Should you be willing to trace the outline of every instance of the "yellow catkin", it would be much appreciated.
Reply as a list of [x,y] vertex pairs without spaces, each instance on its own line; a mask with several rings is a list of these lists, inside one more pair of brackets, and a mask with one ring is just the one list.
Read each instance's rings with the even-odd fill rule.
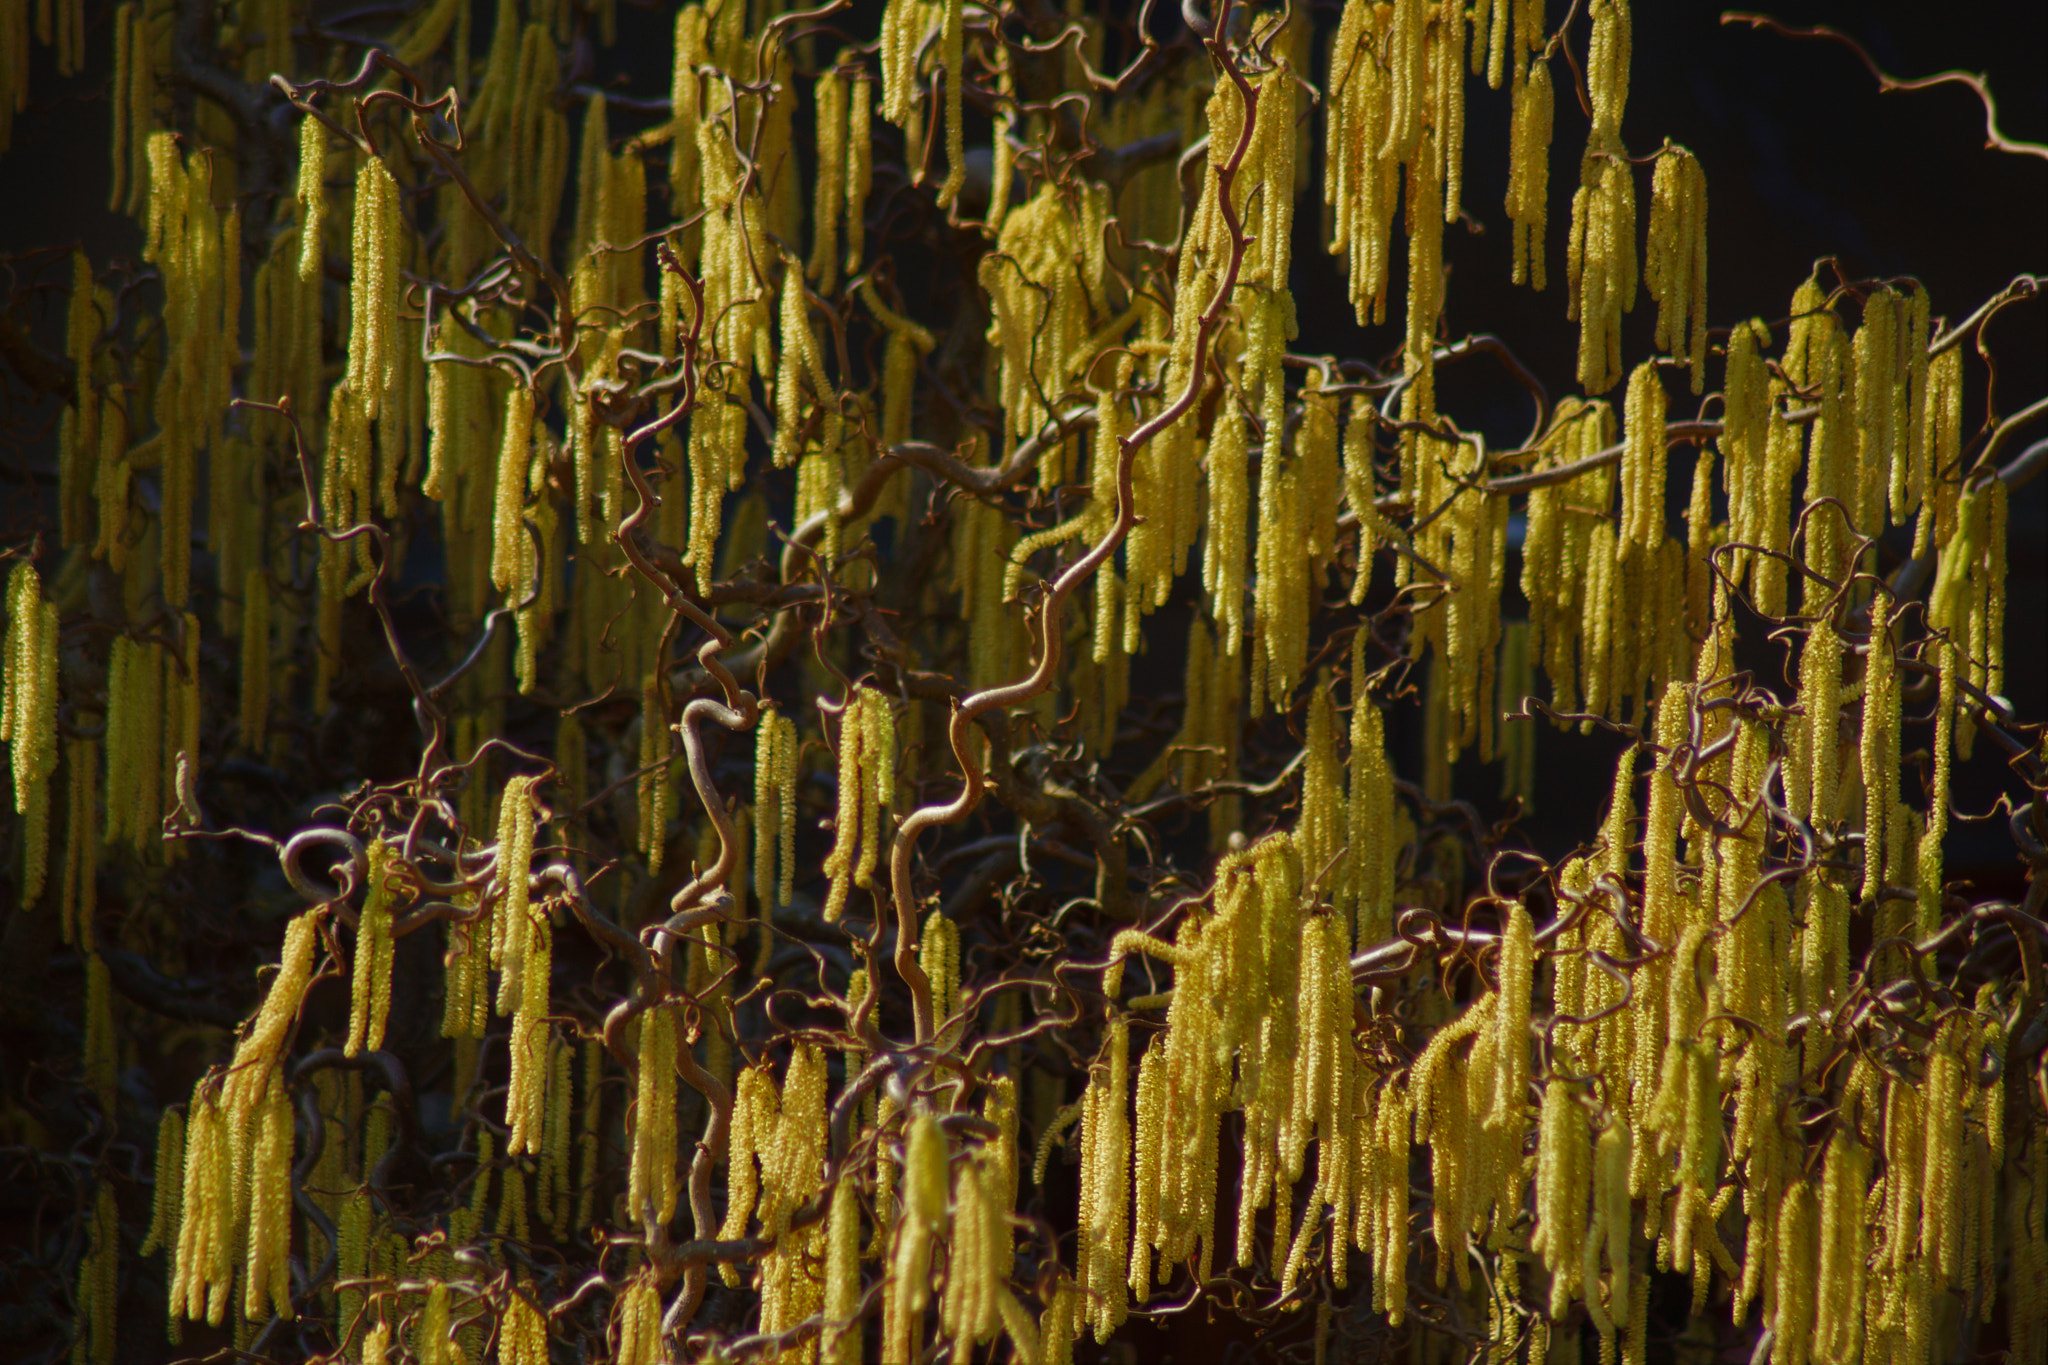
[[862,1336],[857,1319],[861,1287],[860,1255],[861,1239],[860,1199],[857,1186],[849,1170],[834,1187],[828,1216],[826,1260],[824,1270],[824,1338],[820,1357],[825,1365],[862,1365]]
[[1089,1296],[1087,1319],[1098,1342],[1106,1342],[1124,1320],[1129,1309],[1125,1283],[1128,1261],[1130,1163],[1128,1021],[1120,1017],[1111,1023],[1102,1071],[1091,1079],[1082,1118],[1082,1196],[1077,1277]]
[[[1535,1191],[1535,1228],[1530,1241],[1531,1250],[1542,1257],[1551,1274],[1550,1317],[1562,1318],[1580,1284],[1579,1245],[1585,1235],[1585,1211],[1590,1193],[1592,1144],[1589,1117],[1572,1082],[1554,1075],[1545,1084],[1539,1121]],[[1563,1060],[1568,1054],[1560,1052],[1554,1055]]]
[[966,77],[963,0],[939,0],[942,18],[938,49],[938,63],[944,73],[947,174],[938,195],[938,202],[942,208],[951,205],[966,183],[966,160],[964,118],[964,89]]
[[1383,719],[1378,704],[1366,689],[1364,664],[1367,633],[1362,630],[1354,639],[1351,664],[1350,788],[1347,805],[1350,858],[1357,871],[1355,942],[1361,948],[1372,947],[1392,936],[1397,858],[1400,852],[1393,829],[1395,809],[1393,779],[1385,749]]
[[189,1111],[178,1240],[170,1295],[172,1316],[219,1324],[225,1317],[231,1295],[235,1241],[233,1184],[226,1127],[217,1096],[202,1084]]
[[825,859],[824,870],[830,882],[823,913],[828,922],[843,916],[853,885],[871,889],[880,845],[881,807],[894,801],[894,727],[886,699],[871,689],[861,688],[842,715],[838,760],[838,797],[834,846]]
[[1348,0],[1331,48],[1327,84],[1331,104],[1324,199],[1332,207],[1330,252],[1343,257],[1357,320],[1361,326],[1383,318],[1393,213],[1399,197],[1400,138],[1393,136],[1395,89],[1410,80],[1409,65],[1386,60],[1391,24],[1400,25],[1404,41],[1418,23],[1420,4],[1404,5],[1398,13],[1365,0]]
[[1656,160],[1643,275],[1645,287],[1659,305],[1654,343],[1669,354],[1689,359],[1692,393],[1699,394],[1703,388],[1706,344],[1706,183],[1698,158],[1683,148],[1667,146]]
[[635,1278],[620,1299],[618,1335],[619,1342],[618,1365],[659,1365],[665,1357],[662,1342],[662,1307],[659,1287],[650,1274]]
[[[1542,290],[1547,284],[1544,245],[1547,210],[1549,147],[1552,134],[1553,96],[1547,62],[1540,56],[1529,61],[1525,73],[1518,58],[1510,128],[1510,170],[1505,206],[1513,231],[1512,281]],[[1499,12],[1509,8],[1504,0],[1496,0]]]
[[[530,779],[515,778],[508,786],[504,804],[511,809],[501,817],[500,858],[505,895],[496,915],[501,931],[499,961],[502,973],[498,1001],[500,1011],[514,1016],[510,1038],[511,1071],[506,1103],[506,1119],[511,1130],[507,1153],[540,1152],[544,1135],[549,1033],[548,1023],[551,965],[551,928],[548,914],[529,905],[525,889],[533,844],[531,804],[526,795]],[[501,826],[508,817],[514,827],[507,832]],[[514,797],[513,784],[522,784]]]
[[401,251],[398,187],[380,157],[370,156],[363,163],[356,177],[348,361],[345,380],[365,420],[375,419],[396,374],[396,314]]
[[1233,406],[1218,414],[1207,452],[1209,498],[1203,560],[1203,585],[1210,595],[1224,653],[1237,654],[1244,631],[1245,570],[1249,517],[1246,424]]
[[873,173],[872,118],[873,82],[864,71],[848,76],[848,114],[845,203],[846,208],[845,269],[852,273],[860,270],[865,254],[865,224],[866,202],[871,189]]
[[527,570],[531,557],[524,521],[525,496],[534,430],[534,398],[531,390],[517,384],[507,392],[501,445],[496,470],[491,559],[491,584],[514,601],[525,596],[528,586]]
[[[678,1196],[676,1152],[676,1061],[678,1044],[674,1011],[657,1007],[641,1017],[629,1171],[628,1203],[634,1222],[650,1217],[659,1224],[672,1218]],[[735,1117],[735,1142],[743,1141]],[[744,1157],[735,1156],[733,1170],[738,1170]]]
[[816,86],[816,183],[811,209],[814,216],[813,245],[805,273],[816,282],[820,293],[828,295],[834,291],[840,259],[839,234],[841,214],[849,186],[849,163],[852,153],[848,138],[848,107],[851,81],[835,70],[821,75]]
[[6,627],[0,685],[0,740],[8,743],[15,811],[23,817],[25,860],[19,888],[21,905],[32,905],[40,897],[48,866],[49,824],[49,779],[58,764],[58,614],[56,606],[44,599],[41,580],[30,562],[18,561],[8,579]]
[[932,1242],[944,1227],[949,1195],[947,1139],[934,1114],[921,1107],[910,1119],[904,1144],[902,1217],[896,1222],[889,1295],[885,1308],[882,1348],[884,1365],[908,1365],[922,1339],[922,1319],[930,1301],[929,1268]]
[[1629,10],[1623,0],[1600,0],[1592,6],[1593,34],[1585,71],[1594,119],[1574,196],[1568,262],[1568,317],[1581,323],[1577,375],[1588,393],[1606,392],[1620,377],[1620,317],[1632,309],[1638,283],[1633,176],[1620,130],[1628,88],[1631,40]]
[[[1929,359],[1930,299],[1924,287],[1916,288],[1906,306],[1905,320],[1906,370],[1904,432],[1895,432],[1894,460],[1889,491],[1892,521],[1903,525],[1914,511],[1924,507],[1933,490],[1929,417],[1934,363]],[[1916,554],[1924,552],[1924,547],[1916,547]]]
[[182,1181],[185,1164],[185,1132],[183,1115],[176,1109],[167,1106],[159,1117],[151,1221],[139,1250],[145,1256],[161,1249],[174,1254],[179,1243],[182,1202]]
[[794,872],[793,841],[795,827],[798,741],[794,722],[776,710],[765,711],[757,729],[755,780],[754,889],[767,918],[770,908],[790,903]]
[[299,132],[299,156],[296,191],[299,219],[299,246],[298,273],[301,280],[309,283],[320,278],[323,268],[323,229],[328,210],[325,174],[327,132],[320,120],[307,116],[301,120]]
[[930,983],[935,1019],[946,1025],[940,1029],[938,1042],[948,1047],[959,1035],[963,1021],[944,1022],[954,1014],[959,987],[959,936],[957,927],[936,908],[926,919],[922,929],[919,945],[919,961]]
[[[495,1003],[499,1015],[520,1014],[525,1002],[529,952],[539,923],[529,904],[529,881],[535,834],[531,777],[517,776],[509,780],[501,794],[497,830],[496,904],[491,917],[491,961],[501,972]],[[508,1119],[529,1114],[535,1098],[531,1091],[516,1089],[508,1095]],[[529,1075],[519,1061],[524,1050],[521,1026],[515,1022],[514,1066],[525,1080]]]
[[273,1311],[287,1319],[293,1316],[290,1289],[291,1168],[293,1144],[292,1103],[281,1079],[274,1077],[257,1119],[260,1127],[249,1163],[249,1213],[243,1314],[247,1319],[259,1321]]
[[674,798],[674,784],[669,773],[673,737],[664,676],[650,671],[641,677],[640,765],[642,770],[637,785],[639,847],[647,861],[650,876],[658,873],[664,859]]
[[394,892],[391,881],[397,856],[389,841],[379,839],[369,845],[369,890],[358,918],[355,955],[352,971],[351,1012],[345,1054],[352,1057],[366,1050],[374,1052],[382,1048],[391,1002],[391,974],[394,950],[393,929]]
[[774,386],[776,412],[773,457],[777,467],[793,463],[802,448],[803,430],[808,411],[803,390],[806,384],[810,385],[812,402],[830,410],[836,406],[834,391],[824,373],[818,341],[809,320],[804,290],[793,283],[784,290],[780,312],[781,359]]
[[285,932],[277,973],[273,976],[254,1021],[236,1047],[222,1090],[229,1122],[237,1132],[246,1132],[265,1094],[272,1069],[278,1065],[312,979],[316,943],[322,911],[316,907],[292,919]]

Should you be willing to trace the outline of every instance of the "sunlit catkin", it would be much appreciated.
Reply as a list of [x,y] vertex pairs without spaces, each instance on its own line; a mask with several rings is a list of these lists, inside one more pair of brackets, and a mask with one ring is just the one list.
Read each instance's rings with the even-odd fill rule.
[[919,963],[930,984],[935,1021],[940,1025],[937,1042],[943,1047],[950,1047],[960,1034],[964,1021],[950,1018],[956,1013],[959,988],[960,944],[958,927],[936,907],[924,921],[919,944]]
[[771,907],[790,903],[794,872],[794,842],[799,745],[794,722],[778,710],[764,710],[756,731],[755,774],[754,890],[765,912]]
[[1086,1316],[1098,1342],[1106,1342],[1126,1317],[1128,1309],[1125,1281],[1127,1277],[1130,1161],[1128,1021],[1120,1017],[1111,1023],[1100,1071],[1091,1078],[1082,1118],[1082,1193],[1077,1278],[1090,1297]]
[[827,1226],[824,1274],[824,1338],[821,1350],[822,1365],[861,1365],[863,1341],[857,1318],[861,1291],[860,1253],[861,1243],[860,1195],[851,1169],[842,1175],[833,1188]]
[[508,780],[500,796],[496,833],[497,862],[495,883],[496,903],[491,919],[491,961],[502,973],[496,998],[496,1009],[500,1015],[513,1013],[521,999],[525,955],[534,921],[530,908],[529,887],[535,836],[535,814],[532,790],[535,778],[518,775]]
[[293,1316],[290,1288],[290,1242],[292,1187],[293,1118],[291,1100],[280,1077],[274,1077],[257,1117],[259,1129],[250,1158],[246,1263],[243,1315],[250,1320],[260,1320],[273,1311],[287,1319]]
[[621,1298],[619,1313],[617,1365],[660,1365],[666,1357],[662,1342],[662,1307],[659,1287],[652,1275],[636,1276]]
[[394,950],[393,930],[394,890],[391,883],[397,856],[389,841],[378,839],[369,844],[369,891],[358,919],[351,983],[351,1011],[345,1056],[382,1049],[391,1003],[391,978]]
[[672,1218],[678,1197],[676,1117],[676,1063],[678,1044],[674,1010],[657,1006],[641,1017],[629,1167],[628,1204],[635,1222],[650,1217],[659,1224]]
[[1380,705],[1366,689],[1364,664],[1366,635],[1362,630],[1355,639],[1351,667],[1350,789],[1347,803],[1349,858],[1356,868],[1357,904],[1354,942],[1363,949],[1390,938],[1393,928],[1393,904],[1399,843],[1394,827],[1395,809],[1393,778],[1386,754]]
[[44,600],[41,581],[28,559],[18,560],[9,578],[3,678],[0,682],[0,741],[8,742],[16,813],[22,816],[25,857],[19,891],[21,905],[32,905],[40,896],[48,865],[49,823],[49,779],[57,765],[58,643],[58,613],[54,604]]
[[894,802],[894,725],[886,699],[873,689],[861,688],[842,715],[839,749],[838,798],[834,844],[823,865],[830,882],[823,913],[828,921],[837,921],[844,913],[853,885],[871,888],[880,845],[881,807]]
[[1689,358],[1692,393],[1702,391],[1706,348],[1706,183],[1698,158],[1685,149],[1668,145],[1656,159],[1643,274],[1645,287],[1659,305],[1654,344],[1673,356]]
[[323,268],[323,229],[328,210],[325,174],[327,131],[321,120],[308,116],[301,119],[299,131],[299,158],[296,187],[299,221],[299,248],[298,273],[301,281],[310,282],[319,278]]
[[516,384],[507,391],[502,440],[497,461],[492,527],[491,584],[514,601],[524,596],[528,586],[527,572],[531,557],[524,521],[527,482],[534,428],[534,395],[525,386]]
[[401,250],[398,187],[380,157],[368,156],[356,176],[348,360],[345,380],[366,421],[376,417],[394,377],[398,345],[395,337]]
[[177,1248],[170,1292],[172,1318],[206,1319],[215,1326],[224,1320],[230,1300],[236,1232],[234,1225],[234,1200],[226,1124],[216,1093],[203,1082],[195,1091],[188,1117]]
[[[1547,284],[1545,260],[1549,155],[1553,116],[1553,96],[1547,61],[1540,56],[1530,60],[1514,91],[1510,130],[1509,177],[1505,206],[1513,230],[1513,282],[1542,290]],[[1507,0],[1494,0],[1500,12],[1508,10]]]
[[1580,185],[1573,198],[1568,267],[1568,317],[1581,323],[1577,375],[1588,393],[1606,392],[1620,377],[1620,317],[1632,308],[1638,282],[1633,174],[1619,133],[1628,89],[1631,41],[1629,12],[1624,0],[1603,0],[1593,5],[1593,34],[1586,73],[1594,120],[1581,168]]
[[934,1114],[920,1106],[908,1120],[903,1159],[903,1211],[896,1224],[882,1342],[884,1365],[909,1365],[922,1339],[921,1324],[930,1300],[930,1258],[932,1243],[943,1227],[947,1210],[949,1153],[947,1139]]

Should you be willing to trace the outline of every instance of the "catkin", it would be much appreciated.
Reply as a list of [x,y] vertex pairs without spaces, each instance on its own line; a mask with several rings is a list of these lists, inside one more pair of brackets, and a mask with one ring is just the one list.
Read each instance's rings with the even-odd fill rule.
[[[1540,57],[1530,60],[1524,75],[1518,62],[1510,131],[1510,168],[1505,208],[1512,225],[1513,282],[1541,290],[1547,285],[1544,238],[1547,216],[1549,145],[1552,136],[1553,96],[1547,61]],[[1508,9],[1507,0],[1495,0],[1500,11]]]
[[830,882],[823,913],[829,923],[843,916],[853,885],[871,889],[880,845],[881,820],[880,807],[894,802],[894,723],[886,700],[877,692],[863,687],[843,713],[839,749],[839,787],[834,846],[825,859],[824,870]]
[[351,1010],[345,1055],[353,1057],[366,1050],[374,1052],[382,1048],[391,1004],[391,975],[394,951],[393,928],[394,889],[390,883],[397,856],[388,840],[374,840],[369,847],[369,892],[358,918],[355,958],[352,971]]
[[1692,393],[1702,392],[1706,349],[1706,183],[1698,158],[1685,149],[1667,146],[1656,160],[1643,273],[1644,286],[1659,305],[1654,343],[1671,355],[1689,358]]
[[0,739],[9,745],[15,813],[22,815],[26,856],[19,889],[21,905],[33,905],[40,897],[48,866],[49,824],[48,780],[56,768],[58,755],[58,614],[55,605],[44,599],[41,579],[27,559],[18,561],[8,579],[4,666],[0,666]]

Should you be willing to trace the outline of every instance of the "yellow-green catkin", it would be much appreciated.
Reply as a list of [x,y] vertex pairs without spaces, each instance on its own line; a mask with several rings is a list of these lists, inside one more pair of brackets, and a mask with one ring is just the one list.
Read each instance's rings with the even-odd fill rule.
[[1593,123],[1581,167],[1580,185],[1574,195],[1568,261],[1568,317],[1581,323],[1577,376],[1587,393],[1606,393],[1621,376],[1620,318],[1632,309],[1638,285],[1638,259],[1635,241],[1635,194],[1632,170],[1620,131],[1628,90],[1631,39],[1629,10],[1624,0],[1596,0],[1592,7],[1593,31],[1586,71]]
[[1683,148],[1667,145],[1656,159],[1643,277],[1647,290],[1659,306],[1654,343],[1669,354],[1690,359],[1691,392],[1698,395],[1703,388],[1706,346],[1706,181],[1698,158]]
[[[655,1007],[641,1016],[629,1164],[628,1205],[633,1222],[664,1223],[673,1216],[678,1197],[676,1062],[679,1044],[675,1011],[668,1007]],[[739,1131],[739,1113],[735,1112],[733,1171],[738,1171],[743,1160],[745,1133]],[[586,1143],[595,1142],[586,1117]],[[586,1164],[585,1186],[593,1179]]]
[[[1301,813],[1297,831],[1308,875],[1316,880],[1319,893],[1349,912],[1350,904],[1340,890],[1347,882],[1338,865],[1349,831],[1341,777],[1342,765],[1337,742],[1333,678],[1326,669],[1311,694],[1306,728]],[[1350,915],[1346,914],[1347,939]]]
[[[1505,206],[1513,231],[1513,282],[1541,290],[1547,285],[1544,242],[1547,213],[1549,147],[1553,122],[1553,95],[1547,62],[1541,55],[1524,62],[1518,54],[1510,129],[1510,171]],[[1507,0],[1495,0],[1497,14],[1509,9]],[[1515,8],[1526,11],[1534,7],[1523,3]]]
[[882,1346],[884,1362],[894,1365],[914,1359],[923,1339],[923,1319],[930,1302],[929,1269],[933,1242],[944,1228],[949,1199],[949,1146],[936,1115],[921,1107],[914,1111],[907,1125],[902,1162],[903,1215],[895,1222],[888,1296],[885,1301]]
[[894,803],[895,725],[886,699],[873,689],[861,688],[842,714],[838,761],[838,798],[834,844],[823,865],[830,884],[823,912],[828,921],[837,921],[844,913],[852,887],[872,888],[882,831],[881,807]]
[[352,972],[351,1015],[344,1055],[352,1057],[366,1050],[373,1052],[382,1049],[391,1003],[391,975],[394,957],[393,927],[395,891],[391,882],[398,856],[389,840],[378,839],[369,843],[369,891],[358,917],[355,955]]
[[1351,724],[1350,735],[1350,786],[1347,804],[1349,858],[1356,871],[1355,942],[1361,949],[1377,945],[1392,935],[1396,871],[1400,848],[1394,827],[1395,805],[1392,773],[1386,754],[1382,712],[1366,686],[1365,659],[1368,633],[1362,630],[1354,637],[1350,674]]
[[774,906],[789,905],[793,888],[799,742],[794,722],[777,709],[764,710],[756,732],[755,780],[754,891],[766,919]]
[[31,905],[39,899],[47,873],[49,836],[49,779],[56,769],[58,754],[58,610],[44,598],[40,577],[28,560],[20,560],[10,574],[7,589],[7,622],[4,640],[4,664],[0,672],[0,739],[9,745],[15,813],[23,817],[25,858],[20,885],[20,904]]

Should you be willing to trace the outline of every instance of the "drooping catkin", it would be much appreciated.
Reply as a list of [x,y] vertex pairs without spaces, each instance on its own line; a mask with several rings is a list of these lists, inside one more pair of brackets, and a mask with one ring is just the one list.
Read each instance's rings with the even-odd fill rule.
[[[676,1064],[678,1044],[675,1011],[659,1006],[641,1016],[628,1176],[628,1206],[635,1222],[650,1218],[659,1225],[673,1216],[678,1197],[676,1115]],[[736,1110],[734,1140],[737,1154],[746,1136],[739,1131]],[[736,1171],[752,1157],[735,1155],[732,1168]],[[586,1187],[591,1181],[586,1157]]]
[[1361,630],[1354,639],[1351,663],[1350,785],[1347,804],[1349,858],[1356,870],[1355,943],[1363,950],[1392,936],[1396,871],[1400,851],[1394,828],[1395,808],[1393,778],[1385,749],[1384,724],[1379,705],[1366,688],[1365,655],[1367,633]]
[[944,77],[947,173],[938,195],[940,207],[951,206],[965,185],[967,168],[965,144],[964,109],[966,70],[964,39],[964,0],[938,0],[941,11],[941,29],[938,47],[938,63]]
[[358,917],[355,951],[351,981],[351,1011],[345,1054],[351,1058],[365,1051],[377,1052],[383,1045],[391,1003],[391,977],[394,954],[393,926],[395,891],[391,881],[398,856],[388,840],[372,840],[368,849],[369,891]]
[[8,579],[3,664],[0,669],[0,739],[9,745],[14,811],[23,818],[25,856],[19,891],[22,906],[32,905],[39,899],[47,873],[49,837],[49,779],[56,769],[58,754],[58,610],[44,598],[41,580],[30,561],[18,560]]
[[651,1273],[635,1277],[620,1299],[618,1337],[620,1345],[617,1365],[658,1365],[666,1358],[662,1343],[662,1308],[659,1286]]
[[292,1187],[293,1113],[290,1099],[281,1077],[274,1075],[256,1120],[259,1126],[249,1164],[249,1206],[243,1316],[257,1322],[273,1312],[288,1319],[294,1316],[290,1291],[290,1242]]
[[777,709],[764,710],[756,732],[755,777],[754,890],[767,917],[771,908],[789,904],[793,891],[795,821],[797,797],[799,743],[794,722]]
[[1706,345],[1706,182],[1698,157],[1683,148],[1667,145],[1656,159],[1643,276],[1648,293],[1659,303],[1654,343],[1669,354],[1690,359],[1691,391],[1698,395],[1703,388]]
[[865,212],[873,177],[872,114],[873,82],[864,69],[848,75],[848,114],[845,203],[846,208],[845,269],[849,272],[860,271],[865,256]]
[[171,1318],[203,1319],[216,1326],[224,1320],[230,1300],[235,1242],[233,1176],[231,1169],[226,1117],[222,1114],[217,1092],[203,1082],[195,1090],[188,1117],[177,1247],[170,1291]]
[[179,1242],[183,1199],[182,1188],[185,1160],[185,1132],[183,1115],[176,1108],[166,1107],[159,1117],[158,1124],[151,1220],[138,1254],[148,1255],[161,1248],[174,1256]]
[[[381,157],[367,156],[358,171],[355,184],[348,362],[344,380],[365,421],[375,420],[398,371],[397,304],[401,260],[399,190]],[[367,513],[367,507],[358,507],[358,514]]]
[[[1512,281],[1541,291],[1547,284],[1545,256],[1549,155],[1553,118],[1553,96],[1547,61],[1540,56],[1529,60],[1524,74],[1518,57],[1510,130],[1510,170],[1505,206],[1513,231]],[[1507,0],[1495,0],[1500,11],[1508,9]]]
[[882,1342],[884,1365],[907,1365],[922,1337],[923,1316],[930,1302],[930,1260],[932,1244],[945,1225],[949,1190],[949,1146],[936,1115],[921,1107],[911,1114],[904,1143],[902,1216],[895,1223]]
[[853,150],[848,139],[848,104],[853,82],[837,71],[827,71],[816,84],[816,181],[811,207],[814,218],[812,249],[805,273],[816,282],[820,294],[833,294],[840,262],[839,237],[841,213],[849,187]]
[[1594,119],[1581,167],[1580,185],[1573,198],[1568,267],[1568,317],[1581,323],[1577,375],[1588,393],[1603,393],[1620,378],[1620,317],[1632,308],[1638,283],[1633,172],[1619,133],[1628,91],[1631,39],[1629,10],[1624,0],[1600,0],[1592,6],[1593,33],[1586,74]]
[[1128,1021],[1120,1016],[1111,1023],[1101,1071],[1090,1079],[1082,1117],[1082,1186],[1077,1278],[1088,1295],[1087,1319],[1098,1342],[1106,1342],[1125,1319],[1128,1309],[1126,1286],[1128,1256],[1130,1163]]
[[517,383],[507,391],[503,425],[503,436],[497,460],[492,528],[491,584],[513,601],[523,598],[528,588],[531,553],[524,522],[526,492],[533,440],[535,401],[532,391]]
[[843,916],[853,885],[872,889],[881,836],[881,807],[894,803],[894,722],[885,697],[872,689],[860,688],[842,714],[838,759],[838,798],[834,845],[825,860],[824,870],[830,882],[823,913],[829,923]]

